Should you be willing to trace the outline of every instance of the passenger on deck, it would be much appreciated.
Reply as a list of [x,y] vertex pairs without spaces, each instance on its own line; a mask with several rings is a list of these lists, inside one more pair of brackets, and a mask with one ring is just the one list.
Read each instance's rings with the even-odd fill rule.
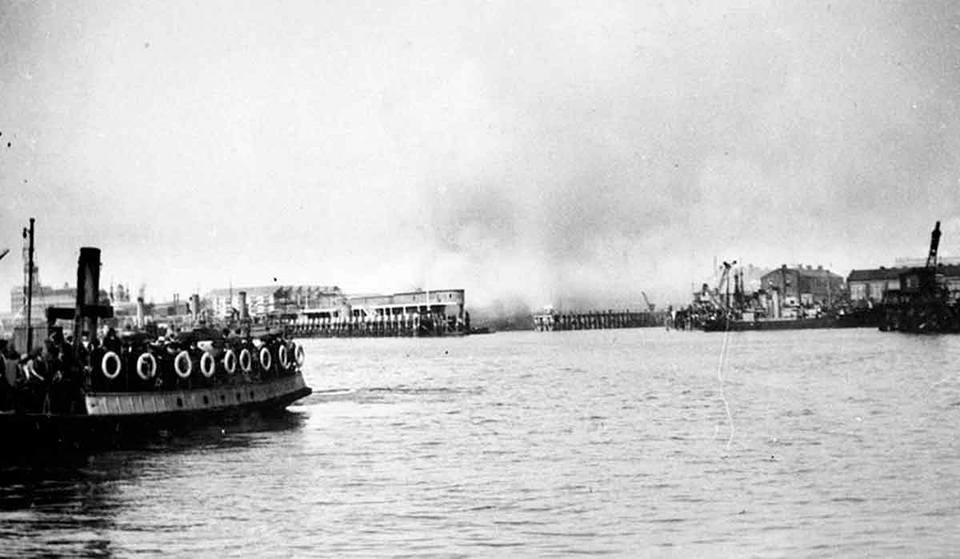
[[62,399],[59,403],[63,408],[55,408],[73,414],[78,398],[82,399],[80,390],[82,377],[78,362],[70,338],[64,339],[62,332],[58,332],[54,339],[59,348],[59,368],[62,378],[59,384]]
[[14,389],[16,385],[17,377],[17,358],[16,354],[8,345],[6,340],[0,340],[0,411],[5,411],[13,408],[14,400]]
[[116,330],[113,328],[109,328],[103,341],[102,347],[119,355],[122,349],[122,344],[120,339],[117,334]]
[[52,380],[53,375],[58,375],[62,376],[61,370],[62,366],[59,344],[55,342],[55,336],[51,335],[48,339],[44,341],[41,350],[41,358],[44,364],[44,368],[49,374],[48,380]]
[[92,387],[92,375],[91,356],[95,348],[88,331],[82,331],[80,341],[76,351],[78,365],[81,375],[84,388],[88,389]]
[[41,382],[46,380],[42,373],[46,372],[41,357],[42,348],[36,348],[35,350],[21,357],[20,362],[22,374],[21,381],[22,384],[28,384],[39,381]]
[[45,384],[46,400],[44,407],[44,411],[59,412],[67,411],[70,397],[69,390],[69,384],[65,367],[64,358],[65,354],[62,352],[61,345],[63,343],[62,336],[59,332],[54,332],[44,344],[41,359],[46,372],[46,380]]
[[88,331],[83,331],[81,335],[80,342],[77,349],[77,356],[82,366],[89,365],[89,356],[93,349],[93,348]]

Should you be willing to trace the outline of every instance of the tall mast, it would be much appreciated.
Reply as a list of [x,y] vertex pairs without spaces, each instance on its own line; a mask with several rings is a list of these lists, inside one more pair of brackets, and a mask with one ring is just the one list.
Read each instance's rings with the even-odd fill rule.
[[28,353],[32,348],[33,337],[32,328],[32,302],[34,259],[34,218],[30,218],[29,222],[28,239],[28,266],[27,289],[27,306],[26,310],[27,322],[27,336],[26,349]]

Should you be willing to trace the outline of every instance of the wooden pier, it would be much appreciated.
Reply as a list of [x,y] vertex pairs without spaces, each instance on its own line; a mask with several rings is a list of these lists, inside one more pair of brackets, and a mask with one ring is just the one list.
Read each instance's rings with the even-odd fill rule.
[[554,312],[538,313],[533,316],[534,330],[540,331],[585,330],[654,327],[666,326],[669,313],[665,311],[615,311],[609,310],[580,313],[560,313]]

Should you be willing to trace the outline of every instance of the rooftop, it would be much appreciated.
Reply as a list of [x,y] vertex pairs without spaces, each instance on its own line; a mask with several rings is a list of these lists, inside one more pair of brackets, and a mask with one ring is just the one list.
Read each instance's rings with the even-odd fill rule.
[[907,269],[902,267],[892,268],[881,267],[877,269],[872,269],[852,270],[848,276],[847,281],[892,280],[899,278],[899,274]]
[[[923,266],[911,267],[902,266],[904,267],[882,267],[874,269],[852,270],[846,280],[849,281],[893,280],[899,278],[900,274],[918,268],[923,268]],[[960,277],[960,265],[949,264],[945,265],[942,264],[937,266],[937,272],[947,276]]]
[[825,269],[821,266],[814,268],[811,266],[804,266],[791,267],[783,267],[774,269],[766,273],[763,277],[766,277],[784,270],[791,272],[796,272],[798,275],[806,277],[826,277],[839,279],[843,280],[842,276]]

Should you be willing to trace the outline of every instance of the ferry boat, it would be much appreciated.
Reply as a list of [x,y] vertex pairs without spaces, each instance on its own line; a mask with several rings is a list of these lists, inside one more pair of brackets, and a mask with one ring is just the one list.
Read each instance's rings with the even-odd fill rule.
[[[79,447],[110,445],[128,437],[189,430],[205,424],[225,425],[251,413],[261,414],[279,411],[312,392],[303,379],[304,347],[276,332],[253,337],[249,331],[222,331],[206,328],[160,334],[143,331],[118,333],[110,328],[98,339],[98,321],[112,316],[111,306],[99,304],[100,249],[89,247],[79,249],[76,308],[47,308],[47,327],[34,328],[29,319],[31,277],[28,284],[28,324],[16,332],[13,340],[0,341],[2,368],[0,379],[0,444],[7,446],[38,447],[42,446]],[[29,270],[33,270],[32,253],[33,223],[31,219]],[[72,328],[63,328],[62,321],[72,322]]]

